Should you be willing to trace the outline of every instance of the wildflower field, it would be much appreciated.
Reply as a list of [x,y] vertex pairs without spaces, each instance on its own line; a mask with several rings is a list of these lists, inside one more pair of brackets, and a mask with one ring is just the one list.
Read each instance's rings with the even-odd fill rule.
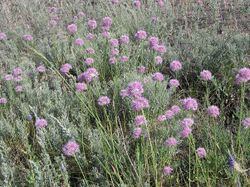
[[245,187],[250,186],[250,24],[250,2],[246,0],[0,0],[0,186],[7,187],[17,186],[44,187],[110,187],[185,187]]

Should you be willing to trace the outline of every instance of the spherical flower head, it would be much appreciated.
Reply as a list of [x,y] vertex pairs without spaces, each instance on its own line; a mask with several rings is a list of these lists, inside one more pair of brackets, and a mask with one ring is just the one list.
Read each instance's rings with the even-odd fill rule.
[[12,74],[6,74],[4,77],[5,82],[6,81],[10,81],[14,79],[12,78],[14,78]]
[[64,74],[69,73],[70,69],[72,69],[72,65],[67,63],[65,64],[63,64],[60,69],[60,72]]
[[160,115],[157,117],[157,121],[160,122],[166,121],[166,119],[167,119],[165,115]]
[[168,138],[165,142],[165,146],[172,147],[177,145],[177,140],[173,137]]
[[15,91],[18,93],[23,91],[23,87],[21,85],[17,85],[15,88]]
[[250,118],[246,118],[243,120],[243,124],[244,128],[249,128],[250,126]]
[[140,137],[142,133],[142,129],[138,127],[137,129],[136,127],[133,131],[133,138],[136,139],[140,138]]
[[87,90],[87,85],[84,83],[77,83],[76,86],[76,91],[78,92],[82,92]]
[[112,48],[110,54],[111,56],[115,56],[119,54],[119,50],[116,48]]
[[133,4],[136,8],[140,8],[141,6],[141,1],[139,0],[134,0],[133,3]]
[[171,166],[165,166],[163,170],[163,174],[166,176],[170,176],[172,174],[173,170]]
[[109,64],[111,64],[112,65],[117,63],[117,61],[116,57],[111,57],[109,60]]
[[107,29],[107,30],[111,27],[112,23],[112,18],[110,17],[104,17],[102,20],[102,27],[108,28]]
[[165,113],[166,119],[172,119],[175,115],[173,111],[171,110],[167,110]]
[[87,24],[89,29],[90,29],[94,30],[97,26],[97,24],[96,20],[89,20]]
[[146,116],[140,115],[139,115],[135,117],[134,122],[136,126],[140,126],[147,123],[147,121],[145,117]]
[[135,34],[135,38],[139,40],[143,40],[147,38],[147,34],[146,31],[140,30],[136,32],[138,33]]
[[155,49],[158,53],[162,55],[162,54],[166,53],[167,50],[165,46],[163,45],[157,45],[152,48]]
[[74,43],[75,45],[79,46],[83,46],[84,44],[84,43],[83,39],[79,38],[77,38]]
[[133,81],[135,82],[130,82],[128,85],[127,90],[129,95],[133,97],[140,97],[144,92],[143,84],[139,81]]
[[7,39],[7,35],[5,33],[1,32],[0,33],[0,41],[8,40]]
[[89,33],[86,35],[86,39],[90,41],[94,39],[95,37],[95,35],[91,33]]
[[176,72],[182,69],[182,65],[181,62],[180,62],[176,60],[175,60],[171,62],[170,65],[170,69],[174,72]]
[[114,4],[114,5],[119,3],[119,0],[111,0],[112,4]]
[[47,126],[47,121],[45,119],[41,118],[37,118],[35,122],[35,125],[37,129],[39,129],[43,128]]
[[181,110],[179,106],[175,105],[173,105],[170,110],[175,114],[173,115],[177,115]]
[[156,1],[160,7],[163,7],[164,5],[164,1],[162,0],[158,0]]
[[201,80],[207,81],[212,79],[212,73],[208,70],[202,70],[204,71],[200,72],[200,76]]
[[22,69],[19,67],[17,67],[13,69],[12,74],[15,78],[16,77],[22,74]]
[[74,141],[70,140],[72,141],[68,141],[63,147],[63,151],[64,155],[68,156],[72,156],[77,152],[79,151],[79,146],[80,148],[79,144]]
[[164,79],[164,75],[162,74],[163,73],[157,72],[152,75],[152,79],[155,81],[163,81]]
[[180,84],[178,80],[176,79],[171,79],[169,82],[170,89],[171,88],[177,88]]
[[44,73],[46,70],[45,66],[43,65],[39,65],[38,67],[37,65],[36,71],[40,73]]
[[184,108],[185,110],[189,110],[196,111],[198,108],[198,104],[196,99],[189,97],[182,100],[183,109]]
[[33,39],[32,35],[28,34],[24,34],[26,35],[23,35],[23,39],[26,41],[32,41]]
[[123,99],[124,98],[129,96],[127,89],[123,89],[120,91],[120,95]]
[[146,70],[146,67],[144,66],[138,66],[137,69],[137,73],[142,74],[144,74]]
[[201,158],[207,157],[206,156],[207,154],[205,149],[201,147],[199,147],[196,151],[197,155]]
[[127,56],[121,56],[120,59],[121,62],[127,62],[129,59],[129,57]]
[[88,83],[92,81],[93,79],[98,78],[99,74],[95,68],[88,68],[86,71],[79,75],[77,79],[78,79],[79,82],[83,82],[84,81]]
[[161,56],[156,56],[155,59],[155,64],[160,65],[158,64],[162,64],[163,60]]
[[188,127],[184,127],[181,132],[181,136],[182,138],[186,138],[191,134],[192,130],[192,129]]
[[67,26],[67,31],[68,29],[69,34],[73,34],[77,32],[77,25],[75,24],[71,24]]
[[128,35],[124,35],[120,36],[120,40],[119,38],[120,44],[128,44],[130,40]]
[[238,84],[245,83],[250,80],[250,68],[241,68],[238,72],[238,74],[236,76],[236,83]]
[[110,104],[110,98],[107,96],[100,96],[98,99],[98,105],[102,106],[106,106],[106,105]]
[[57,25],[58,23],[56,20],[52,19],[51,19],[48,24],[49,26],[49,28],[51,28]]
[[159,38],[157,37],[151,37],[148,39],[149,47],[152,48],[157,45],[159,44]]
[[214,117],[215,118],[219,116],[220,112],[219,108],[217,106],[213,105],[211,106],[209,106],[207,110],[207,114],[211,117]]
[[0,104],[6,104],[7,103],[7,99],[3,97],[1,97],[0,100]]
[[110,33],[107,31],[103,31],[102,34],[103,37],[106,38],[110,38]]
[[132,109],[135,111],[139,111],[146,108],[149,108],[149,101],[144,97],[137,97],[139,98],[134,98],[136,99],[132,100]]
[[86,65],[90,65],[94,63],[94,59],[92,58],[86,58],[84,62],[85,62]]
[[87,48],[86,51],[87,54],[94,54],[95,52],[96,51],[92,48]]
[[184,118],[181,122],[181,123],[182,128],[192,128],[190,127],[194,124],[194,120],[191,118]]
[[111,46],[112,47],[118,47],[119,46],[119,42],[118,39],[112,38],[112,40],[111,38],[109,42]]

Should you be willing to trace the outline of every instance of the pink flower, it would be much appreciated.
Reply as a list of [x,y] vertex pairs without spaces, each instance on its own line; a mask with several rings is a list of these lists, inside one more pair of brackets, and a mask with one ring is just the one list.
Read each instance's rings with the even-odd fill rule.
[[72,69],[72,65],[67,63],[65,64],[63,64],[60,69],[60,72],[64,74],[69,73],[70,69]]
[[47,121],[45,119],[41,118],[37,118],[35,124],[36,128],[40,129],[46,127],[47,125]]
[[87,85],[84,83],[77,83],[76,86],[76,91],[78,92],[82,92],[87,90]]
[[117,62],[117,61],[116,57],[111,57],[109,60],[109,64],[116,64]]
[[146,31],[140,30],[136,32],[138,33],[135,34],[135,38],[139,40],[143,40],[147,38],[147,34]]
[[22,74],[22,69],[19,67],[17,67],[13,69],[12,73],[14,77],[16,77]]
[[191,134],[192,130],[192,129],[188,127],[184,127],[181,132],[181,137],[186,138]]
[[160,65],[158,64],[162,64],[163,60],[161,56],[156,56],[155,59],[155,64]]
[[175,72],[181,70],[182,69],[182,65],[181,62],[180,62],[176,60],[175,60],[171,62],[170,65],[170,69]]
[[121,56],[120,59],[121,62],[127,62],[129,59],[129,57],[125,56]]
[[12,74],[7,74],[4,76],[4,80],[7,81],[13,80],[13,78],[14,78]]
[[87,70],[79,75],[77,79],[78,79],[79,82],[83,82],[84,81],[88,83],[92,81],[93,79],[98,78],[99,75],[96,69],[94,68],[88,68]]
[[181,122],[182,128],[191,128],[192,124],[193,126],[194,120],[191,118],[184,118]]
[[90,41],[94,39],[95,37],[95,35],[91,33],[88,33],[86,37],[86,39]]
[[94,54],[95,52],[96,51],[92,48],[87,48],[86,51],[87,54]]
[[43,65],[39,65],[36,69],[36,71],[40,73],[44,73],[46,70],[45,66]]
[[171,110],[167,110],[165,113],[166,119],[172,119],[174,116],[175,115],[173,111]]
[[177,115],[181,110],[179,106],[175,105],[174,105],[171,107],[171,111],[175,114],[173,115]]
[[236,83],[238,84],[245,83],[250,80],[250,68],[248,68],[244,67],[246,68],[241,68],[238,72],[238,74],[236,76]]
[[107,96],[100,96],[98,100],[98,105],[102,106],[106,106],[106,105],[110,104],[110,98]]
[[119,42],[118,39],[112,38],[109,42],[112,48],[113,47],[118,47],[119,46]]
[[79,12],[78,15],[78,17],[84,17],[85,15],[85,13],[83,12]]
[[119,50],[116,48],[112,48],[110,54],[111,56],[115,56],[119,54]]
[[169,82],[170,89],[171,88],[177,88],[180,84],[178,80],[176,79],[171,79]]
[[102,20],[102,27],[106,29],[104,30],[109,30],[112,24],[112,18],[110,17],[104,17]]
[[196,100],[196,99],[189,97],[182,100],[183,109],[184,108],[185,110],[189,110],[196,111],[198,108],[198,104]]
[[210,106],[209,106],[207,110],[207,112],[210,117],[214,117],[215,118],[219,116],[220,112],[218,107],[214,105]]
[[157,121],[160,122],[166,121],[166,116],[164,115],[160,115],[157,117]]
[[141,7],[141,3],[140,0],[134,0],[133,3],[133,4],[136,8],[140,8]]
[[23,87],[21,85],[17,85],[15,88],[15,91],[18,93],[23,91]]
[[155,81],[163,81],[164,79],[164,75],[162,74],[163,73],[157,72],[152,75],[152,79]]
[[137,73],[144,74],[146,69],[145,66],[138,66],[137,69]]
[[89,29],[90,29],[94,30],[97,26],[96,20],[89,20],[87,24]]
[[170,176],[172,174],[173,170],[171,166],[165,166],[163,170],[163,174],[166,176]]
[[149,108],[149,101],[144,97],[137,97],[139,98],[134,98],[136,99],[132,100],[132,109],[135,111],[139,111],[146,108]]
[[212,73],[211,72],[207,70],[202,70],[204,71],[200,72],[200,78],[205,81],[211,80],[212,78]]
[[110,37],[110,33],[106,31],[104,31],[103,30],[102,35],[104,38],[109,38]]
[[77,32],[77,25],[75,24],[71,24],[67,26],[67,29],[70,34],[73,34]]
[[33,39],[32,35],[28,34],[24,34],[26,35],[23,35],[23,39],[26,41],[32,41]]
[[136,140],[137,139],[141,136],[142,130],[142,129],[138,127],[139,128],[135,128],[133,131],[133,136]]
[[147,123],[147,121],[145,117],[146,116],[140,115],[139,115],[135,117],[134,122],[136,126],[140,126],[146,123]]
[[199,147],[196,151],[197,155],[201,158],[207,157],[206,156],[207,154],[205,149],[201,147]]
[[165,146],[171,147],[176,145],[177,144],[177,140],[175,138],[172,137],[168,138],[165,142]]
[[123,89],[120,91],[120,95],[123,99],[124,98],[129,96],[127,89]]
[[148,41],[149,43],[149,47],[152,48],[155,46],[157,46],[159,43],[159,38],[157,37],[150,37]]
[[90,65],[94,63],[94,59],[92,58],[86,58],[85,60],[85,64],[88,65]]
[[120,44],[128,44],[130,40],[129,41],[129,36],[127,35],[122,35],[119,40],[120,42]]
[[129,95],[135,97],[139,97],[143,94],[144,90],[143,85],[142,83],[138,81],[133,81],[135,82],[131,82],[128,84],[127,91]]
[[75,43],[75,45],[79,46],[83,46],[84,45],[84,41],[80,38],[77,38],[74,43]]
[[164,5],[164,1],[162,0],[158,0],[156,1],[160,7],[163,7]]
[[74,141],[70,140],[72,141],[68,141],[63,147],[63,153],[67,156],[72,156],[77,152],[79,151],[79,146],[80,148],[79,144]]
[[243,125],[245,128],[249,128],[250,126],[250,118],[245,118],[243,121]]
[[3,97],[1,97],[0,100],[0,104],[6,104],[7,103],[7,99]]
[[156,45],[154,48],[158,53],[162,54],[166,53],[166,47],[163,45]]
[[0,41],[8,40],[7,39],[7,35],[5,33],[1,32],[0,33]]

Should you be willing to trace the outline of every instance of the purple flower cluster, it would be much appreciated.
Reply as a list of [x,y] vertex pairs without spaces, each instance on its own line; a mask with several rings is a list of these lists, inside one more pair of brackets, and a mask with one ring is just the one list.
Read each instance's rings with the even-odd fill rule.
[[147,123],[147,121],[145,117],[146,116],[140,115],[139,115],[135,117],[134,122],[136,126],[140,126]]
[[98,99],[98,105],[101,106],[105,106],[109,104],[110,104],[110,98],[107,96],[100,96]]
[[212,73],[211,72],[207,70],[202,70],[204,71],[200,72],[200,76],[201,80],[207,81],[212,79]]
[[80,147],[79,144],[72,140],[68,141],[63,147],[63,151],[64,155],[68,156],[72,156],[77,152],[78,152]]
[[45,119],[41,118],[37,118],[35,122],[35,125],[37,129],[39,129],[43,128],[47,126],[47,121]]
[[96,78],[98,78],[99,75],[96,69],[94,68],[88,68],[87,70],[79,75],[78,78],[77,78],[79,82],[81,82],[86,81],[84,82],[88,83],[92,81]]
[[189,97],[188,98],[184,98],[186,99],[181,100],[183,108],[186,110],[190,110],[195,111],[198,109],[198,104],[196,99]]
[[249,81],[250,79],[250,68],[248,68],[244,67],[246,68],[241,68],[238,72],[236,76],[236,83],[239,84],[245,83]]
[[72,69],[72,65],[67,63],[65,64],[63,64],[60,69],[60,72],[64,74],[70,73],[68,72]]
[[219,116],[220,112],[219,108],[217,106],[213,105],[211,106],[209,106],[207,110],[207,114],[211,117],[214,117],[215,118]]

